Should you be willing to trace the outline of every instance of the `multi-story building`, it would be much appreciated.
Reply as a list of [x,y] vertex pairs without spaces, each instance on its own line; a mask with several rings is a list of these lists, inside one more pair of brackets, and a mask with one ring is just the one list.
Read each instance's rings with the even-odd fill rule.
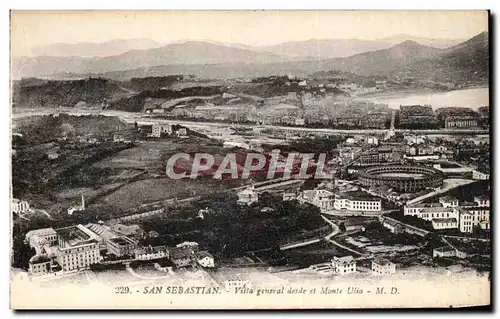
[[214,259],[212,255],[206,251],[201,251],[197,253],[196,254],[196,259],[197,263],[203,267],[207,268],[211,268],[215,267],[215,263]]
[[454,129],[473,128],[477,128],[478,126],[477,120],[473,117],[471,116],[450,116],[445,119],[445,128],[450,129]]
[[417,215],[413,215],[415,216],[423,219],[429,221],[440,218],[457,218],[458,216],[457,212],[456,211],[453,207],[448,207],[440,206],[442,207],[437,206],[439,207],[433,207],[423,208]]
[[111,230],[112,231],[119,234],[126,236],[133,237],[139,239],[144,237],[146,233],[142,230],[140,226],[135,224],[131,225],[126,225],[117,223],[110,226]]
[[306,202],[314,205],[320,208],[321,210],[326,211],[333,209],[334,205],[334,194],[327,190],[322,189],[320,190],[307,190],[302,193],[297,199],[301,202]]
[[396,265],[388,260],[383,258],[377,257],[372,260],[372,272],[379,275],[385,275],[394,274],[396,271]]
[[356,271],[356,262],[352,256],[350,256],[338,257],[334,256],[331,262],[332,268],[334,272],[335,273],[340,274],[344,274],[355,273]]
[[56,258],[63,271],[67,271],[85,269],[94,264],[99,263],[101,258],[100,254],[98,241],[93,238],[88,234],[91,231],[82,225],[78,225],[57,229],[56,230],[58,241]]
[[480,180],[488,180],[490,179],[490,175],[489,172],[476,170],[473,170],[473,179]]
[[174,263],[176,267],[180,268],[181,267],[191,266],[193,264],[194,258],[194,254],[192,250],[188,247],[172,247],[174,248],[169,248],[169,256],[170,260]]
[[415,203],[417,204],[412,204],[404,206],[404,215],[416,216],[417,217],[422,218],[420,213],[423,209],[432,208],[436,208],[440,209],[444,207],[443,204],[439,203]]
[[147,247],[139,248],[134,251],[135,258],[141,260],[151,260],[165,258],[169,258],[169,253],[167,247],[162,245],[162,246]]
[[443,206],[444,207],[455,207],[459,206],[459,201],[457,198],[450,196],[439,197],[439,204],[440,202]]
[[472,233],[476,225],[485,229],[490,229],[490,211],[489,207],[469,206],[471,207],[461,207],[455,208],[459,215],[459,229],[461,232]]
[[30,275],[35,276],[39,276],[48,274],[52,272],[53,266],[52,259],[44,255],[39,255],[37,254],[32,257],[29,261],[29,269],[28,271]]
[[39,229],[30,231],[26,234],[25,238],[25,242],[29,244],[30,247],[35,249],[35,250],[39,255],[41,247],[45,245],[50,246],[57,244],[57,234],[55,230],[51,228],[45,228],[43,229]]
[[402,224],[394,220],[386,218],[385,217],[382,221],[382,226],[388,229],[391,233],[396,234],[398,234],[404,232],[405,228]]
[[135,251],[138,247],[138,243],[135,241],[125,236],[119,236],[121,237],[112,238],[106,241],[107,248],[109,253],[113,254],[118,257],[127,256],[135,256]]
[[401,105],[399,115],[399,125],[404,128],[433,127],[437,125],[438,121],[435,113],[430,105]]
[[152,127],[152,132],[150,136],[159,138],[163,134],[172,134],[173,130],[172,131],[172,126],[167,124],[153,124]]
[[432,219],[432,224],[433,228],[437,230],[442,229],[454,229],[458,228],[458,219],[456,218],[436,218]]
[[474,202],[477,203],[478,206],[485,207],[490,207],[490,199],[488,195],[481,195],[479,196],[475,196],[474,198]]
[[253,186],[238,192],[237,197],[238,195],[238,202],[239,204],[243,204],[250,205],[255,202],[258,202],[258,194],[255,190]]
[[20,214],[27,213],[31,212],[29,203],[26,201],[14,198],[13,198],[11,202],[11,211],[15,214]]
[[352,192],[346,192],[340,193],[335,195],[334,208],[338,210],[361,211],[382,211],[382,203],[381,199],[369,195],[363,192],[358,192],[354,191]]
[[421,144],[425,143],[425,136],[423,135],[405,135],[404,138],[409,145],[417,144]]
[[370,150],[372,151],[368,151],[360,155],[357,161],[359,164],[360,165],[375,165],[380,163],[379,154],[376,150]]

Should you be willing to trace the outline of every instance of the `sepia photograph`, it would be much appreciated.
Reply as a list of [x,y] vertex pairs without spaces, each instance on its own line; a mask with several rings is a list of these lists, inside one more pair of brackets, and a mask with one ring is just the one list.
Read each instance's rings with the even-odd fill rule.
[[414,11],[267,10],[253,11],[145,11],[48,11],[10,10],[10,309],[157,309],[184,310],[357,309],[491,307],[492,236],[490,222],[491,179],[490,54],[490,12],[486,10]]

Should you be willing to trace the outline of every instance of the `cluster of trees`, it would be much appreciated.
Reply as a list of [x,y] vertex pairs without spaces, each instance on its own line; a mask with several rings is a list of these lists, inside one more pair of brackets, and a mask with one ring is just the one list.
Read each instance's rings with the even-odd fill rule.
[[[305,233],[326,226],[316,207],[308,205],[303,206],[296,202],[284,202],[271,194],[264,194],[259,198],[259,202],[251,206],[237,204],[237,197],[233,194],[221,193],[212,196],[195,204],[174,215],[154,217],[142,223],[144,229],[157,231],[160,235],[158,239],[149,240],[154,244],[174,245],[184,241],[197,241],[201,246],[221,258],[243,256],[249,251],[268,249],[278,251],[280,243],[287,241],[294,236],[298,238]],[[195,217],[199,209],[207,209],[203,219]]]
[[153,77],[135,78],[131,78],[128,82],[124,82],[123,85],[126,87],[136,91],[150,90],[152,89],[154,90],[163,88],[168,87],[175,83],[183,80],[185,75],[168,75],[166,76]]
[[59,107],[57,106],[72,107],[81,101],[92,104],[101,103],[110,99],[118,93],[124,93],[121,88],[110,80],[102,78],[90,78],[81,80],[36,82],[31,81],[29,86],[21,84],[14,86],[13,95],[13,101],[15,105],[29,107],[36,106]]
[[417,243],[422,242],[422,237],[414,234],[401,233],[399,234],[394,234],[389,231],[378,222],[374,222],[372,223],[368,223],[365,227],[365,236],[371,238],[375,238],[380,241],[386,245],[394,245],[398,244],[405,245],[414,245]]

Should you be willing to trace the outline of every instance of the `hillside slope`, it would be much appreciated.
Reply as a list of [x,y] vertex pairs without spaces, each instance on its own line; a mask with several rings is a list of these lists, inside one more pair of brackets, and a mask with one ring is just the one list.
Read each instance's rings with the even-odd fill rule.
[[13,87],[13,105],[16,107],[56,107],[60,106],[69,107],[73,107],[80,102],[85,102],[86,104],[95,105],[100,104],[120,95],[127,93],[127,91],[108,79],[96,78],[89,78],[89,79],[70,81],[50,81],[36,82],[33,80],[16,82]]
[[443,81],[455,83],[488,83],[489,79],[489,48],[488,33],[484,32],[466,41],[447,49],[439,56],[415,62],[404,66],[401,70],[397,71],[392,74],[405,75],[425,79],[437,81]]

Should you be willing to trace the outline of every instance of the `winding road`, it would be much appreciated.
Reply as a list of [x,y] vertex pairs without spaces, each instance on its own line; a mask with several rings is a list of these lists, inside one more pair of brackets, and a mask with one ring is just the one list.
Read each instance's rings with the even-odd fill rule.
[[343,245],[332,239],[335,236],[341,232],[338,226],[332,221],[327,218],[323,215],[320,216],[332,227],[332,232],[323,238],[318,238],[302,242],[287,245],[279,247],[282,250],[286,250],[294,248],[302,247],[316,243],[320,242],[323,239],[343,249],[351,252],[357,255],[365,257],[368,256],[365,254]]

